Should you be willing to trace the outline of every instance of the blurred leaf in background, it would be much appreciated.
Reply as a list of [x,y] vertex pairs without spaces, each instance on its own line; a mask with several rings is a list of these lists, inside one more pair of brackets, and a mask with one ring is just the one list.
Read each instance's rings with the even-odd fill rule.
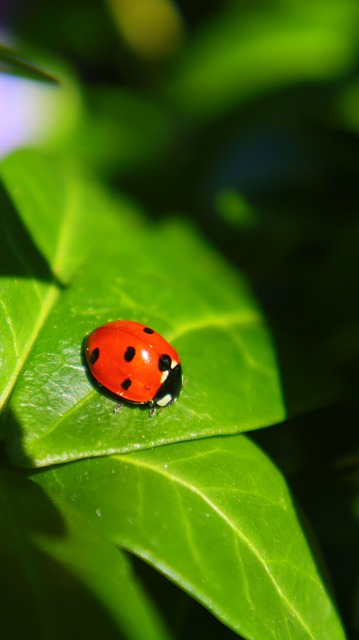
[[48,74],[43,70],[35,66],[7,47],[0,45],[0,71],[3,73],[8,73],[32,80],[41,81],[45,83],[54,84],[56,85],[58,81],[55,77]]
[[184,35],[183,24],[180,13],[172,0],[107,0],[120,33],[131,49],[138,55],[145,59],[152,60],[160,59],[168,56],[179,47]]

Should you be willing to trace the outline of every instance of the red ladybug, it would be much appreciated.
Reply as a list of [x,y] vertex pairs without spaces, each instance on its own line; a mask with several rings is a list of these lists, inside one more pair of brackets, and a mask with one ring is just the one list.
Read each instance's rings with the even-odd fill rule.
[[177,353],[169,343],[159,334],[144,324],[127,320],[120,320],[107,323],[93,331],[87,338],[85,344],[85,356],[90,372],[99,383],[128,402],[138,404],[148,404],[151,408],[151,415],[153,415],[156,405],[163,407],[168,406],[175,402],[182,390],[182,371],[180,361]]

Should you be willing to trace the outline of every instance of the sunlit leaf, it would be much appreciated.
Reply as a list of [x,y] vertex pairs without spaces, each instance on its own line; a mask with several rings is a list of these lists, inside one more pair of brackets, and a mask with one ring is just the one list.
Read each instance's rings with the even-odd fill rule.
[[278,640],[299,639],[332,640],[343,639],[344,635],[320,568],[320,561],[315,558],[302,529],[296,509],[282,476],[259,449],[243,436],[214,438],[168,446],[122,456],[108,457],[80,462],[37,474],[35,479],[49,495],[69,501],[91,522],[95,522],[109,539],[143,558],[187,591],[226,624],[246,638],[267,640],[269,634]]
[[[41,466],[91,456],[127,451],[212,435],[236,433],[270,425],[286,418],[286,409],[280,374],[270,330],[244,277],[228,266],[191,226],[178,220],[155,225],[139,223],[137,212],[122,201],[115,203],[82,182],[71,172],[66,179],[56,164],[29,153],[16,155],[5,162],[3,173],[9,194],[3,230],[8,236],[5,272],[2,282],[3,313],[0,318],[3,328],[1,377],[4,401],[17,381],[3,424],[6,428],[8,450],[16,464]],[[102,392],[89,377],[83,362],[82,345],[84,338],[91,330],[107,321],[121,318],[138,320],[152,326],[173,343],[182,358],[185,380],[183,394],[175,405],[149,418],[148,409],[124,406],[120,412],[112,413],[117,400]],[[314,394],[304,385],[296,384],[297,407],[312,406]]]
[[1,167],[1,175],[7,190],[0,186],[0,198],[1,210],[0,225],[3,244],[0,260],[0,323],[2,339],[0,347],[0,405],[4,405],[28,356],[42,326],[72,275],[98,244],[117,231],[115,213],[124,220],[128,219],[129,207],[125,202],[116,201],[116,206],[111,200],[96,184],[80,175],[73,166],[64,164],[28,151],[18,153],[4,161]]

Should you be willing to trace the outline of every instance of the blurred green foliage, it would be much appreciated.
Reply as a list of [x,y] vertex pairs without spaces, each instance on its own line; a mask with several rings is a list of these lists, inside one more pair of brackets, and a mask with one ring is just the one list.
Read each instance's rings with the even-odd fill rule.
[[[199,632],[208,638],[344,638],[336,606],[350,640],[359,634],[358,567],[358,406],[359,308],[358,283],[359,51],[359,4],[354,0],[272,0],[154,3],[99,2],[8,2],[6,26],[25,58],[57,79],[62,114],[41,152],[25,151],[3,161],[0,201],[3,248],[1,259],[1,393],[4,399],[1,428],[5,444],[1,461],[1,545],[6,557],[3,603],[5,636],[16,618],[17,636],[56,638],[58,620],[65,616],[68,637],[97,637],[96,612],[109,638],[196,638]],[[128,408],[112,416],[113,400],[93,389],[80,361],[81,339],[94,325],[124,314],[140,314],[176,342],[186,365],[187,384],[177,405],[157,416],[149,428],[147,412]],[[85,624],[79,628],[73,608],[59,603],[68,587]],[[140,556],[186,592],[182,592],[126,552]],[[35,471],[20,471],[17,465],[49,467]],[[264,453],[240,434],[246,430]],[[251,326],[235,325],[244,313]],[[285,480],[302,508],[287,493]]]
[[41,69],[31,64],[22,58],[12,50],[4,46],[0,45],[0,69],[2,73],[7,73],[15,75],[18,75],[23,78],[27,78],[33,80],[56,84],[57,83],[56,79],[45,72]]

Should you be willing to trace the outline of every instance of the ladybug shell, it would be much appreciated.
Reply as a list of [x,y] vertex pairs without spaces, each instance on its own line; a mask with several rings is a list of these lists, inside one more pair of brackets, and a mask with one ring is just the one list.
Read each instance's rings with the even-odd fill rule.
[[87,338],[85,344],[85,356],[90,372],[99,383],[125,400],[133,403],[166,406],[174,402],[181,391],[182,385],[182,372],[178,354],[162,336],[145,325],[137,322],[125,320],[120,320],[107,323],[93,331]]

